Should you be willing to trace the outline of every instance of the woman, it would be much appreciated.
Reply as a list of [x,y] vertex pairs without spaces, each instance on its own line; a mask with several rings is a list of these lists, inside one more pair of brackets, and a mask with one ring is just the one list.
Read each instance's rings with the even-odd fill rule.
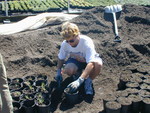
[[[79,76],[77,80],[75,80],[66,87],[69,87],[71,92],[72,92],[76,91],[83,82],[84,82],[85,93],[88,95],[93,95],[94,92],[92,86],[92,80],[95,79],[96,76],[99,75],[102,67],[102,59],[100,58],[98,53],[96,52],[94,44],[91,38],[87,36],[81,34],[77,25],[73,23],[66,22],[62,25],[62,29],[61,34],[64,40],[61,45],[61,47],[58,56],[57,74],[56,74],[55,78],[58,82],[62,81],[62,74],[66,74],[70,76],[74,75],[75,76],[77,76],[77,72],[81,71],[81,75]],[[64,63],[65,63],[65,66],[62,71],[62,68]],[[77,77],[73,77],[75,78]]]

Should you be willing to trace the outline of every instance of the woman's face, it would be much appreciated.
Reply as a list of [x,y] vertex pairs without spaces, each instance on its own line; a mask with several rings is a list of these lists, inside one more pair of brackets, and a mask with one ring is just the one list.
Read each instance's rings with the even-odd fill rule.
[[76,47],[78,45],[79,41],[79,35],[77,35],[68,39],[66,39],[66,42],[72,46],[72,47]]

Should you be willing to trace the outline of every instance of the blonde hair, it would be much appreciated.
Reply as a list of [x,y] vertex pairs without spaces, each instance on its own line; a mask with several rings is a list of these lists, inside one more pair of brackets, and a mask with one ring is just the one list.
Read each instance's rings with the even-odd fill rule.
[[66,22],[62,25],[62,29],[61,34],[62,35],[64,39],[68,39],[73,37],[77,35],[79,35],[80,31],[79,33],[79,29],[77,25],[73,23],[67,22]]

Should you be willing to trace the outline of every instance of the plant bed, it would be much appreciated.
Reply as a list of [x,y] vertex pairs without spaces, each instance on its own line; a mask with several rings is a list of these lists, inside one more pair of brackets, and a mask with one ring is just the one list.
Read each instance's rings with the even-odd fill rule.
[[106,105],[106,113],[120,113],[121,109],[121,104],[117,103],[119,102],[113,101],[111,102],[107,102]]
[[121,106],[121,113],[130,113],[131,112],[131,108],[132,102],[129,98],[125,97],[119,97],[118,99],[117,97],[117,101],[121,104],[122,108]]

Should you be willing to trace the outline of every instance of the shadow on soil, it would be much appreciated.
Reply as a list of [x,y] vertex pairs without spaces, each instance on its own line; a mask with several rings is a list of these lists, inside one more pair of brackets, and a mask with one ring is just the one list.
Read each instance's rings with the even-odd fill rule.
[[73,81],[72,77],[69,77],[67,78],[62,82],[61,87],[57,87],[57,85],[56,81],[52,81],[50,84],[51,92],[51,102],[50,111],[53,112],[57,109],[59,108],[60,110],[65,111],[74,107],[76,103],[77,104],[78,104],[82,102],[83,101],[88,102],[86,103],[91,103],[93,99],[93,96],[95,95],[85,95],[84,89],[84,85],[82,84],[79,89],[79,96],[77,102],[74,104],[69,104],[66,99],[65,97],[64,90],[67,86],[67,85]]

